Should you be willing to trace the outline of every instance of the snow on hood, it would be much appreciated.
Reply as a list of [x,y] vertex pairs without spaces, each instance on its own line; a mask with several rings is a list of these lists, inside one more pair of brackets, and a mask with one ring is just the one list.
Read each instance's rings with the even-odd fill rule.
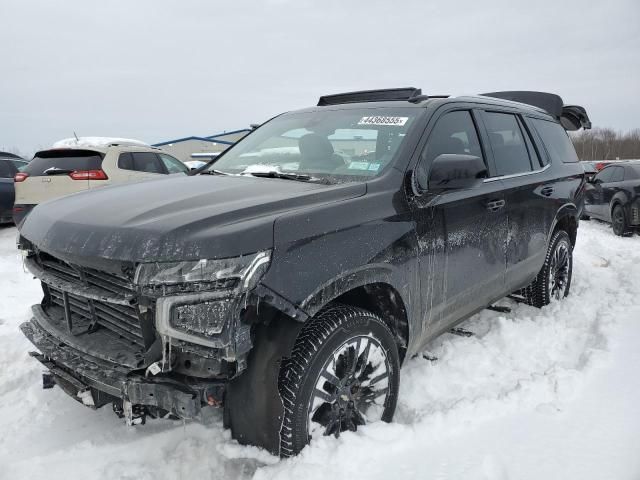
[[139,140],[133,139],[114,137],[81,137],[77,138],[73,137],[63,139],[56,142],[52,145],[52,148],[77,147],[77,146],[84,147],[105,147],[111,144],[120,144],[142,146],[149,146],[148,144]]

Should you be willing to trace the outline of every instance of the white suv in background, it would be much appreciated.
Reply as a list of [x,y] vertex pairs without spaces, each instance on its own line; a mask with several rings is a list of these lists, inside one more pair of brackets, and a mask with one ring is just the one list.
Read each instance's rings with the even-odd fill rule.
[[168,174],[188,174],[189,168],[177,159],[161,150],[135,140],[94,137],[62,140],[49,149],[37,152],[26,168],[16,174],[14,179],[15,189],[15,202],[13,212],[14,220],[17,226],[34,206],[49,200],[82,191],[119,183],[140,181]]

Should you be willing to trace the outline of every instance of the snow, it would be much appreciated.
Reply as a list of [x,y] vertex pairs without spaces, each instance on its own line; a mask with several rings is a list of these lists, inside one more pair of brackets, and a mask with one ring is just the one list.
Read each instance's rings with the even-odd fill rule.
[[433,362],[420,357],[408,361],[401,373],[401,390],[397,414],[393,424],[376,423],[336,438],[318,438],[296,458],[282,461],[257,448],[239,446],[222,427],[221,411],[211,410],[202,423],[152,419],[143,427],[127,427],[106,407],[95,412],[71,400],[59,388],[43,391],[40,384],[41,367],[25,353],[32,348],[16,327],[29,316],[29,305],[40,301],[40,286],[23,271],[15,246],[15,228],[0,228],[0,447],[0,479],[44,478],[51,479],[163,479],[188,478],[323,479],[327,478],[408,479],[418,478],[475,479],[610,479],[640,479],[640,383],[637,376],[640,369],[640,237],[615,238],[610,227],[593,221],[580,223],[571,297],[540,310],[506,300],[499,303],[514,308],[509,315],[485,310],[463,325],[477,335],[469,338],[447,334],[434,341],[425,354],[439,358]]
[[148,147],[148,144],[139,140],[114,137],[80,137],[77,139],[74,137],[60,140],[56,142],[52,145],[52,148],[77,147],[105,147],[111,144],[131,145]]

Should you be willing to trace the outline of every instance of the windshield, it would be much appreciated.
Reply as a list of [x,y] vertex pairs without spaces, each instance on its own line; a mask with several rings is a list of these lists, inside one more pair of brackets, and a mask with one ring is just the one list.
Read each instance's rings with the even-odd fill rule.
[[406,108],[383,108],[326,110],[304,113],[285,114],[272,120],[238,143],[211,166],[211,170],[233,174],[293,173],[323,180],[327,183],[337,183],[349,181],[361,181],[377,176],[388,166],[392,164],[395,156],[420,110]]

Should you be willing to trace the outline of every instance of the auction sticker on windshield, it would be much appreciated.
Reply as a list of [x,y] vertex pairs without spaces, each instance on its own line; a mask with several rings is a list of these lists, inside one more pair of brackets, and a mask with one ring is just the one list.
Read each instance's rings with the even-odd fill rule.
[[369,125],[392,126],[404,126],[406,123],[409,117],[383,116],[365,116],[367,117],[362,117],[358,123],[358,125]]

